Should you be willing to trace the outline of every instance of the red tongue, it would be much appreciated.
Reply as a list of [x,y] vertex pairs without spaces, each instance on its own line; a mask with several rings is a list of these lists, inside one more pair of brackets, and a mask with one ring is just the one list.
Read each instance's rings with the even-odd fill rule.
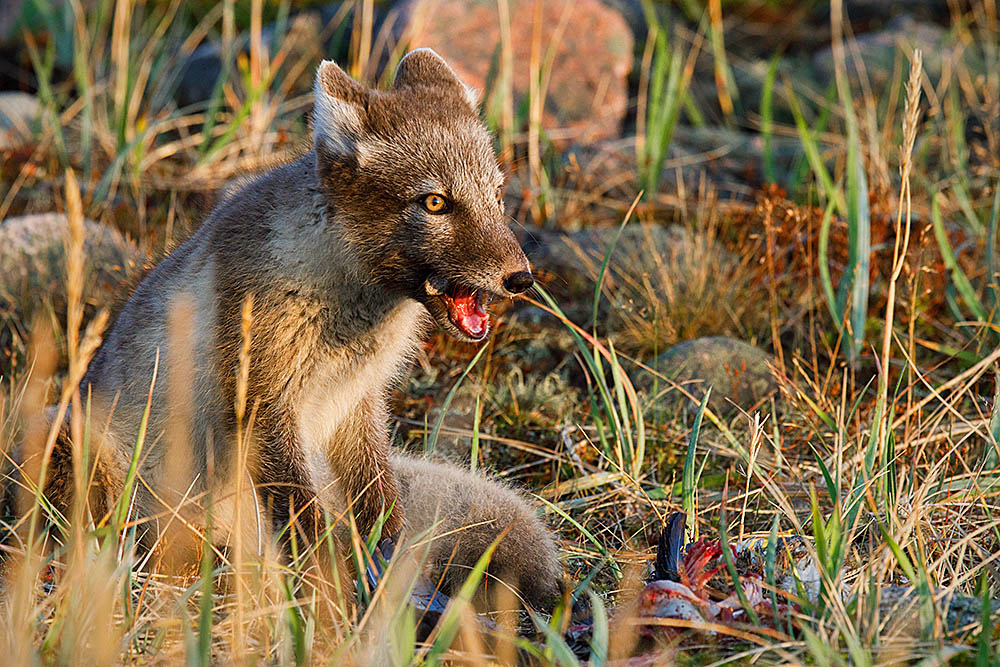
[[475,291],[459,287],[453,294],[449,308],[450,319],[470,337],[477,338],[483,335],[488,323],[488,314],[482,307]]

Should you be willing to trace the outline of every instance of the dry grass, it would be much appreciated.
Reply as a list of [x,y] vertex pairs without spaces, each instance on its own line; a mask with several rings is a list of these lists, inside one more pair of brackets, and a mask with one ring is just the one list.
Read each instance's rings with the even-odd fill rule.
[[[578,192],[580,164],[559,167],[540,127],[553,46],[532,34],[533,87],[523,128],[518,126],[509,79],[512,34],[503,31],[494,126],[503,158],[522,191],[511,195],[518,223],[543,223],[571,211],[598,225],[620,225],[642,186],[657,185],[634,210],[641,231],[624,238],[603,272],[601,254],[588,255],[580,266],[598,302],[556,304],[538,295],[533,309],[514,308],[467,379],[479,418],[458,433],[477,443],[477,462],[537,493],[559,533],[568,573],[611,609],[609,655],[623,658],[637,650],[661,661],[754,660],[851,664],[996,660],[998,617],[954,628],[953,597],[1000,598],[1000,362],[995,208],[1000,172],[1000,53],[996,3],[976,0],[954,17],[955,47],[939,80],[930,80],[918,53],[900,53],[893,85],[885,95],[868,85],[837,1],[832,4],[839,93],[834,100],[795,79],[773,101],[786,115],[756,116],[771,132],[815,144],[818,164],[803,157],[784,187],[760,191],[756,202],[722,201],[681,174],[672,191],[630,159]],[[508,612],[498,633],[477,633],[471,604],[459,599],[426,641],[417,641],[414,615],[402,602],[416,571],[405,547],[374,592],[361,578],[325,577],[308,551],[289,561],[253,529],[253,511],[239,509],[225,549],[214,549],[204,504],[236,502],[250,491],[239,480],[233,498],[173,498],[163,518],[175,522],[177,539],[149,553],[137,550],[128,497],[112,499],[125,512],[96,516],[81,502],[69,517],[52,517],[38,488],[57,437],[45,417],[46,405],[71,418],[74,447],[72,484],[84,498],[102,425],[88,423],[87,399],[76,387],[111,315],[82,307],[88,261],[82,235],[84,216],[125,231],[151,257],[159,256],[199,222],[218,188],[232,178],[295,154],[305,138],[309,75],[319,56],[315,37],[336,34],[347,10],[322,27],[298,18],[269,43],[262,37],[263,2],[252,1],[246,50],[238,52],[234,2],[221,3],[182,34],[172,28],[183,7],[178,0],[151,4],[69,2],[63,36],[78,45],[70,71],[53,75],[54,40],[41,34],[26,37],[46,112],[42,131],[33,145],[1,155],[0,218],[36,211],[64,210],[70,221],[61,312],[18,325],[10,353],[20,363],[0,369],[0,452],[38,453],[17,509],[0,519],[14,529],[0,559],[5,582],[0,608],[0,648],[11,664],[70,663],[484,664],[517,651],[538,664],[573,664],[560,638],[569,615],[537,619],[532,643],[515,637]],[[630,610],[664,517],[684,504],[691,497],[700,533],[716,534],[724,510],[732,540],[771,528],[802,535],[817,572],[818,595],[800,600],[793,614],[763,624],[668,631],[640,640]],[[635,392],[629,379],[675,341],[719,332],[753,340],[775,353],[783,395],[753,415],[706,415],[699,438],[681,416],[666,420],[656,399]],[[641,59],[646,83],[658,58],[679,77],[640,117],[646,147],[664,139],[646,120],[715,98],[708,112],[732,120],[731,71],[740,57],[725,58],[728,3],[706,2],[706,23],[669,49],[651,42]],[[436,335],[397,404],[400,441],[423,447],[434,428],[428,417],[467,366],[471,350]],[[170,73],[208,35],[219,38],[230,74],[208,105],[180,110],[172,100]],[[344,32],[352,72],[372,81],[406,46],[373,31],[373,2],[364,0]],[[237,401],[239,456],[253,456],[254,407]],[[860,166],[872,184],[869,206],[859,208],[846,176]],[[713,44],[712,77],[692,76],[706,40]],[[702,470],[696,489],[682,481],[685,450]],[[859,316],[855,277],[864,271],[869,305]],[[807,133],[792,125],[790,91],[803,110]],[[196,558],[170,563],[176,544],[193,545]],[[872,252],[860,262],[854,240],[866,229]],[[566,311],[600,314],[595,323],[551,316]],[[651,229],[678,221],[679,243]],[[192,398],[180,390],[173,400],[182,416]],[[698,400],[663,377],[663,391]],[[977,72],[964,57],[967,49],[987,64]],[[245,380],[252,361],[245,348],[239,372]],[[354,555],[362,560],[361,537],[352,532]],[[245,341],[254,325],[246,309]]]

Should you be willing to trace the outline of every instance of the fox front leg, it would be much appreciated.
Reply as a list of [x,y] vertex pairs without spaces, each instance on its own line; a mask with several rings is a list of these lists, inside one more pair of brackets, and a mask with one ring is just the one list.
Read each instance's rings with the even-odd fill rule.
[[388,415],[383,398],[369,395],[363,398],[337,428],[328,446],[329,463],[338,481],[343,500],[353,511],[358,529],[363,539],[367,537],[382,518],[381,539],[394,540],[401,533],[404,523],[404,510],[399,506],[397,482],[389,463],[389,436],[387,424]]
[[287,549],[293,530],[308,544],[313,544],[322,537],[323,529],[322,512],[312,485],[312,477],[302,445],[296,435],[293,416],[288,412],[273,419],[262,417],[257,428],[259,435],[259,450],[258,461],[254,468],[253,475],[262,508],[270,516],[273,530],[283,536],[281,541]]

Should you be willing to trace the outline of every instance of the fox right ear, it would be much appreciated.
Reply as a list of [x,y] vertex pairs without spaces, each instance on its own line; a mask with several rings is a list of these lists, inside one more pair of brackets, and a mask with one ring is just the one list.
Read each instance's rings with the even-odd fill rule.
[[367,105],[368,89],[354,80],[334,62],[325,60],[319,65],[314,86],[313,135],[314,147],[321,148],[338,155],[351,154],[362,134],[363,118]]

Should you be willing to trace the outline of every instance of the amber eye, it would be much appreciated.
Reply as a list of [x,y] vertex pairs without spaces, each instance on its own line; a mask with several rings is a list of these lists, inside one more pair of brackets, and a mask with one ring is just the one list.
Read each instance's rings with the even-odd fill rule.
[[427,194],[422,201],[422,206],[429,212],[433,214],[439,214],[446,213],[450,207],[448,200],[444,196],[437,194]]
[[498,203],[502,204],[503,202],[503,189],[502,187],[498,187],[496,191],[496,198],[498,202]]

